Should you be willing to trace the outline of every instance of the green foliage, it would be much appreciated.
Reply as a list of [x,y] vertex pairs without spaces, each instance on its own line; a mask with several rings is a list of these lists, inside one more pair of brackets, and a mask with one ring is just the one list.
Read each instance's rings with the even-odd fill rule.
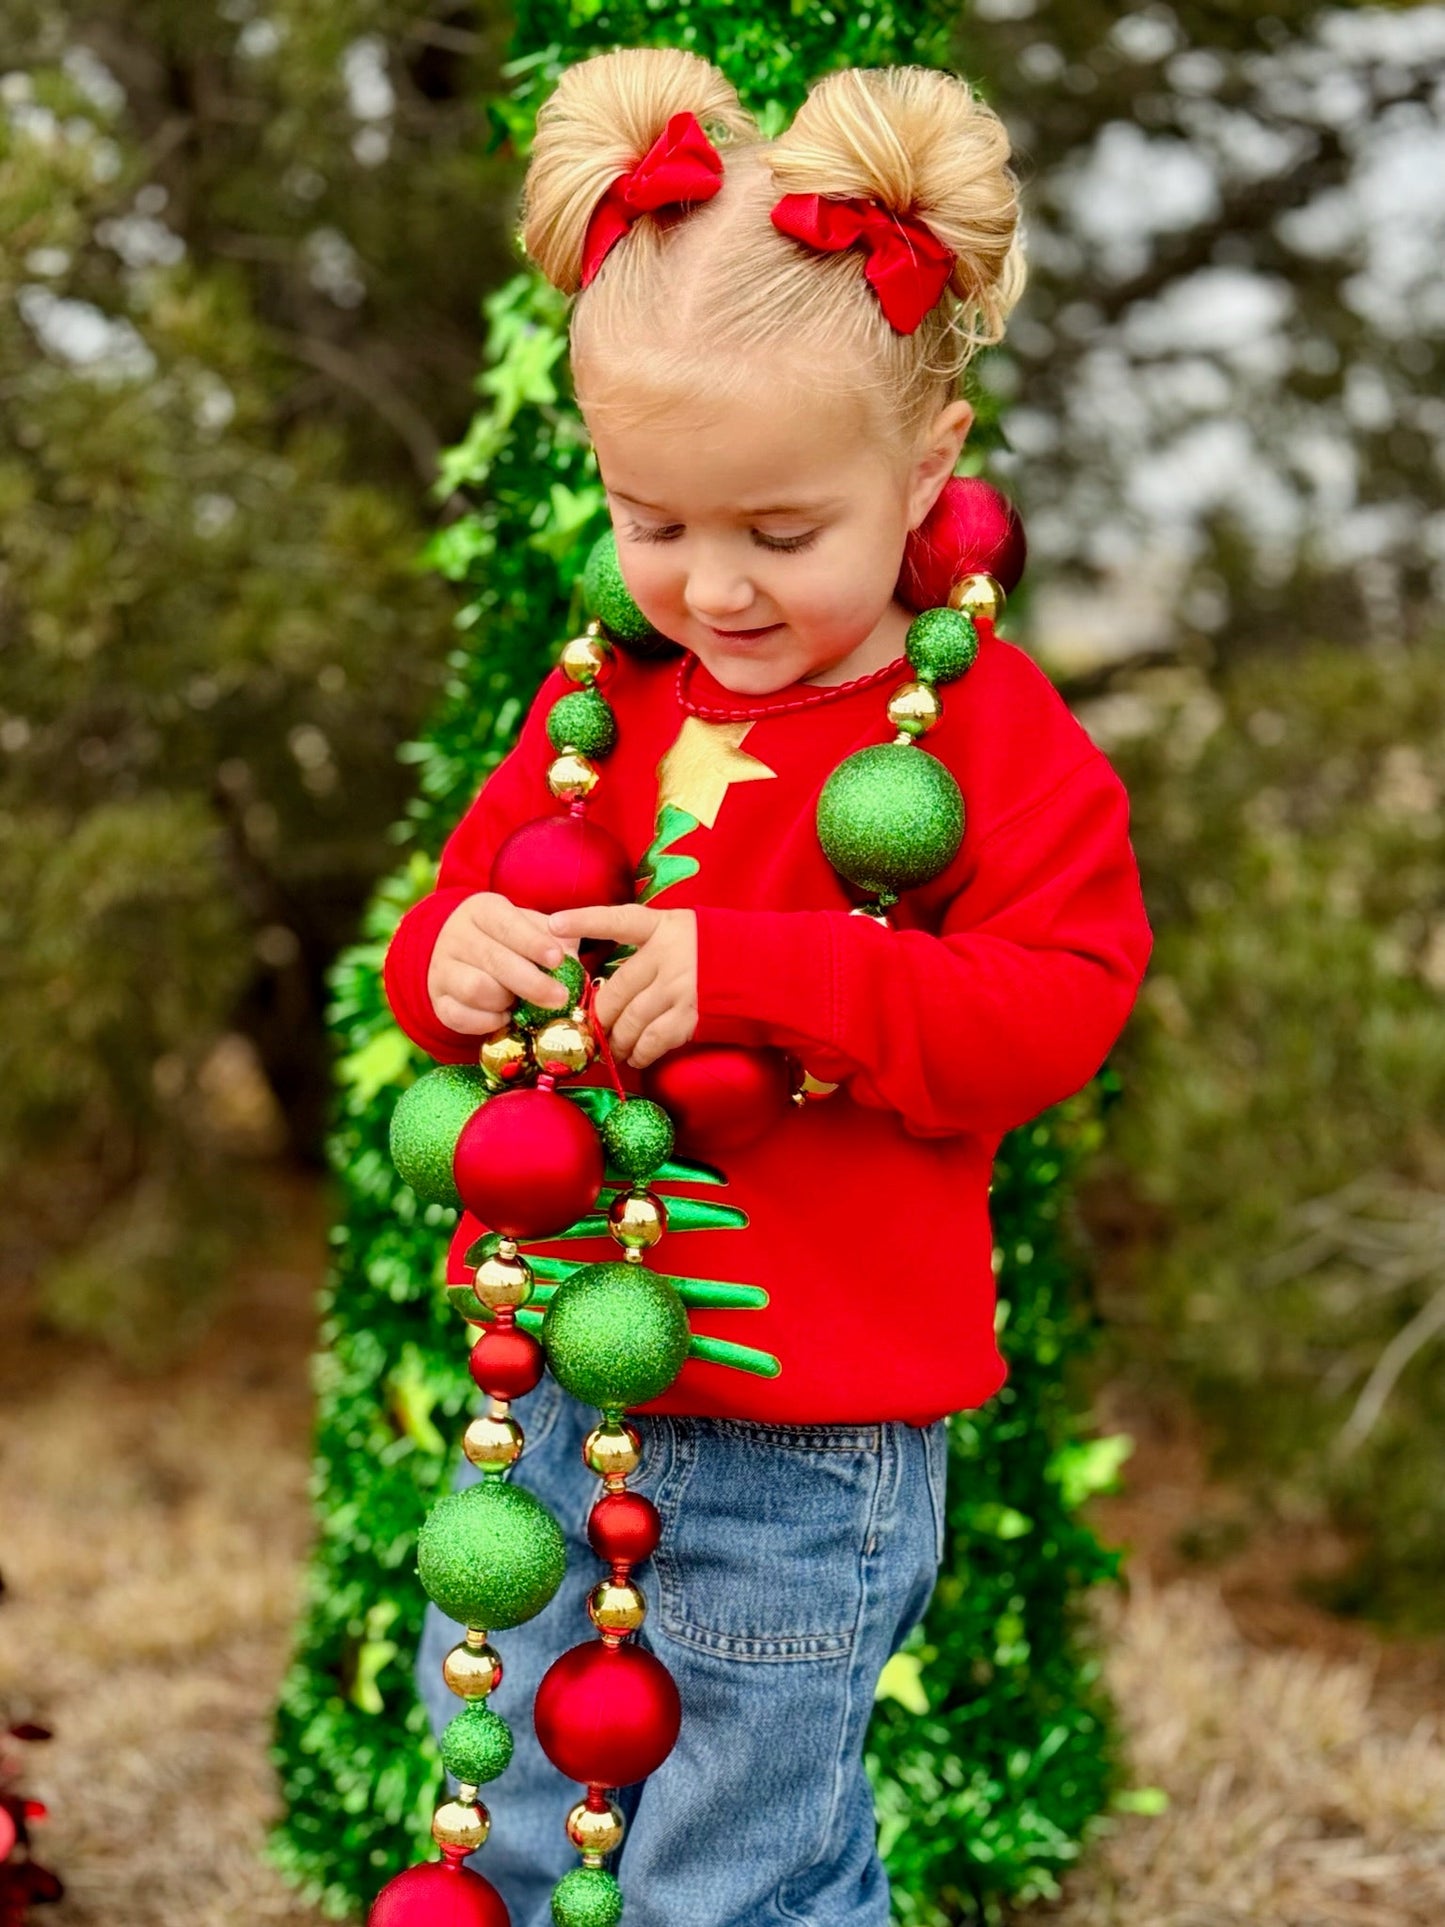
[[[208,221],[241,222],[259,171],[233,126],[229,154],[204,149],[205,112],[166,121],[150,92],[167,59],[242,65],[220,10],[148,5],[81,44],[67,7],[8,7],[0,24],[0,521],[0,915],[0,990],[6,1005],[0,1163],[10,1197],[45,1215],[47,1309],[137,1356],[153,1356],[191,1330],[249,1218],[214,1097],[238,1056],[275,1127],[279,1096],[296,1149],[310,1149],[321,1046],[314,986],[387,854],[385,834],[406,789],[393,752],[434,690],[451,598],[415,567],[420,525],[391,489],[357,474],[355,425],[340,413],[294,421],[294,369],[235,262],[217,260],[201,220],[188,232],[183,189],[201,188]],[[150,114],[191,144],[195,175],[164,185],[166,141],[148,138]],[[273,127],[271,169],[296,158]],[[97,62],[101,43],[128,84]]]
[[[576,629],[580,572],[603,509],[580,423],[564,391],[563,303],[531,277],[517,277],[490,299],[485,405],[443,465],[444,488],[465,490],[475,505],[434,539],[430,558],[465,594],[444,702],[424,737],[404,751],[418,785],[397,833],[415,852],[367,911],[364,938],[335,967],[331,1018],[344,1070],[330,1152],[341,1195],[318,1388],[320,1533],[307,1617],[278,1718],[276,1756],[289,1804],[274,1850],[290,1874],[340,1914],[425,1850],[440,1766],[408,1677],[425,1603],[412,1569],[416,1528],[451,1468],[436,1439],[457,1437],[473,1391],[438,1280],[454,1213],[421,1203],[394,1177],[386,1153],[387,1120],[399,1083],[425,1066],[398,1038],[382,1000],[378,966],[397,915],[429,884],[429,859],[507,745],[556,644]],[[923,1923],[995,1917],[1006,1898],[1049,1893],[1107,1798],[1114,1772],[1096,1671],[1076,1642],[1079,1591],[1113,1572],[1113,1561],[1077,1517],[1077,1504],[1112,1472],[1118,1449],[1078,1437],[1066,1375],[1087,1336],[1058,1222],[1070,1170],[1099,1128],[1089,1099],[1011,1139],[994,1190],[1010,1387],[987,1411],[957,1420],[947,1572],[912,1660],[912,1713],[900,1697],[883,1698],[869,1748],[901,1920]],[[951,8],[920,5],[857,12],[701,3],[684,9],[528,6],[519,23],[512,97],[496,113],[520,148],[536,106],[565,62],[612,41],[684,43],[719,57],[750,98],[777,114],[795,105],[810,74],[832,64],[944,56]]]
[[1437,637],[1415,648],[1368,653],[1349,645],[1312,646],[1284,659],[1238,662],[1211,688],[1185,671],[1157,672],[1136,682],[1141,734],[1120,749],[1157,938],[1154,965],[1124,1051],[1130,1094],[1118,1143],[1138,1192],[1165,1215],[1168,1237],[1139,1269],[1147,1317],[1215,1423],[1225,1464],[1273,1483],[1275,1499],[1298,1508],[1328,1497],[1369,1548],[1342,1599],[1439,1626],[1445,1559],[1445,1378],[1440,1369],[1442,1190],[1445,1186],[1445,820],[1445,641]]
[[1101,1139],[1098,1100],[1089,1092],[1007,1139],[996,1167],[991,1204],[999,1266],[999,1321],[1010,1381],[988,1407],[952,1419],[948,1543],[930,1613],[900,1658],[914,1661],[880,1697],[869,1739],[868,1761],[899,1927],[946,1927],[957,1920],[1000,1920],[1004,1904],[1052,1896],[1087,1841],[1117,1779],[1109,1710],[1093,1659],[1082,1655],[1076,1637],[1077,1602],[1084,1589],[1117,1576],[1117,1555],[1104,1549],[1077,1510],[1090,1493],[1109,1488],[1128,1442],[1082,1437],[1068,1374],[1088,1345],[1090,1324],[1075,1285],[1076,1263],[1059,1218],[1072,1173]]

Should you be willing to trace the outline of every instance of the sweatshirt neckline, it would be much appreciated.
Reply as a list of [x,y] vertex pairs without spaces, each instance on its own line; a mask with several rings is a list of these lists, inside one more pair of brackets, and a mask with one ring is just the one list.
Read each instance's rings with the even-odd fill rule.
[[869,674],[841,684],[823,685],[796,683],[769,693],[743,694],[726,688],[711,675],[695,655],[685,653],[677,669],[677,693],[679,704],[686,712],[706,721],[723,722],[744,720],[811,709],[870,690],[908,672],[907,658],[901,655]]

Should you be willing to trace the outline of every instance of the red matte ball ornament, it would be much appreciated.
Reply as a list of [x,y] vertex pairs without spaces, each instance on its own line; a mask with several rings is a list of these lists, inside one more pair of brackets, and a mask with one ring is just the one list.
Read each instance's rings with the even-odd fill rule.
[[742,1148],[758,1140],[786,1115],[791,1105],[790,1077],[785,1057],[778,1051],[725,1044],[687,1045],[664,1056],[644,1073],[644,1093],[665,1108],[673,1120],[679,1145],[693,1154],[708,1156]]
[[630,1643],[614,1647],[598,1640],[575,1646],[556,1660],[542,1679],[534,1700],[534,1720],[539,1742],[550,1760],[566,1777],[587,1785],[622,1786],[644,1779],[660,1766],[675,1745],[682,1721],[679,1692],[667,1668],[649,1652]]
[[545,1355],[539,1342],[532,1334],[516,1326],[495,1325],[485,1330],[472,1348],[469,1361],[471,1376],[479,1389],[493,1397],[510,1400],[524,1396],[539,1384],[545,1368]]
[[612,834],[583,815],[566,813],[532,820],[519,826],[497,849],[490,876],[491,888],[515,904],[548,914],[566,909],[633,902],[636,886],[632,865],[625,850]]
[[489,1881],[458,1863],[445,1860],[416,1865],[392,1880],[377,1897],[368,1915],[367,1927],[511,1927],[511,1917],[503,1899]]
[[563,1232],[593,1209],[602,1188],[605,1161],[596,1129],[578,1107],[553,1091],[538,1088],[504,1092],[483,1104],[462,1129],[453,1158],[453,1178],[463,1205],[494,1233],[520,1240],[537,1239]]
[[897,594],[917,611],[946,605],[954,584],[969,573],[987,573],[1009,594],[1022,578],[1026,557],[1026,541],[1022,522],[1014,505],[998,489],[976,477],[951,477],[924,521],[907,538]]
[[660,1518],[656,1507],[646,1496],[630,1491],[621,1490],[607,1493],[592,1507],[587,1528],[589,1543],[598,1558],[610,1563],[638,1564],[650,1557],[660,1540]]

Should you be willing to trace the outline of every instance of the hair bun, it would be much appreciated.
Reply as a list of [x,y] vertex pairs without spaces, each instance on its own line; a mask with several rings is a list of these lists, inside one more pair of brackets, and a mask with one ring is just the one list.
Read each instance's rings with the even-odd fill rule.
[[756,127],[722,72],[697,55],[673,49],[630,49],[594,57],[568,68],[540,111],[523,195],[522,238],[528,255],[552,284],[569,295],[581,286],[583,246],[591,219],[605,191],[647,152],[676,113],[692,111],[718,145],[756,137]]
[[956,257],[950,287],[965,312],[967,331],[977,346],[1001,339],[1007,314],[1023,289],[1023,259],[1018,239],[1019,185],[1009,166],[1009,136],[996,114],[960,78],[928,68],[906,66],[838,71],[817,81],[790,127],[769,148],[769,165],[782,191],[868,199],[922,221]]

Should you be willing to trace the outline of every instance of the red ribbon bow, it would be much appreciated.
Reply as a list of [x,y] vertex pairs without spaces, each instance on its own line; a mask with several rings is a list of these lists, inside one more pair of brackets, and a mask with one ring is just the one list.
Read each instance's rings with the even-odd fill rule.
[[584,242],[581,280],[584,288],[590,284],[609,252],[641,215],[670,206],[700,202],[712,198],[722,186],[723,166],[720,155],[694,114],[685,110],[671,117],[663,132],[631,170],[620,175],[603,195],[590,221]]
[[865,199],[826,198],[817,194],[787,194],[772,208],[772,224],[790,237],[823,252],[839,252],[858,244],[868,253],[864,275],[876,293],[886,319],[898,333],[912,334],[939,300],[951,277],[956,257],[924,224]]

